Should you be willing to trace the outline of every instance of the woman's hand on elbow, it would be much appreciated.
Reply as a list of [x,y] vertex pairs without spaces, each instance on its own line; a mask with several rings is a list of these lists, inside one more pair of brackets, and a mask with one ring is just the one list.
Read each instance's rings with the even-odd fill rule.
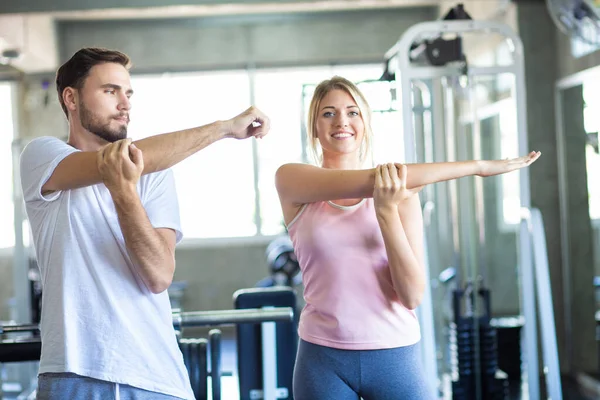
[[397,206],[420,191],[421,187],[413,189],[406,188],[407,176],[407,169],[406,165],[389,163],[390,164],[377,165],[375,173],[375,182],[373,196],[375,205],[378,210],[386,210],[388,209],[397,211]]

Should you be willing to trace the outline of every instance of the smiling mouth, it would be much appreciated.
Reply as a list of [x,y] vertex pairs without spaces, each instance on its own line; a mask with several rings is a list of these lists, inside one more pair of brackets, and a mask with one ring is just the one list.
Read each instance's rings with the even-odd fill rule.
[[342,132],[340,133],[336,133],[332,135],[333,138],[340,139],[350,138],[350,137],[354,136],[353,134],[346,132]]

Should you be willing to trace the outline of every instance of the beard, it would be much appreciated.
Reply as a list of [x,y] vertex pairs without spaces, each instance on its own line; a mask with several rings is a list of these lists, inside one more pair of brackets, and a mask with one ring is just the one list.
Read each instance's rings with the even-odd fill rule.
[[119,140],[127,138],[127,125],[122,125],[117,128],[111,128],[111,123],[113,118],[118,118],[119,115],[111,116],[108,121],[103,123],[101,118],[86,107],[84,103],[80,101],[79,106],[79,116],[82,126],[87,130],[93,134],[110,143],[113,143]]

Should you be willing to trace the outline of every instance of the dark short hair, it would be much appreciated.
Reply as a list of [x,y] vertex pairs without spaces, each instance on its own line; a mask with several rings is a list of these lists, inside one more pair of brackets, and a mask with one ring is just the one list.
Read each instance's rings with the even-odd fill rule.
[[96,65],[104,63],[117,63],[129,69],[131,64],[130,59],[126,54],[115,50],[110,50],[102,48],[83,48],[78,51],[66,62],[58,69],[56,76],[56,87],[60,104],[66,116],[68,117],[68,113],[62,97],[65,88],[70,87],[78,89],[82,88],[88,75],[90,70]]

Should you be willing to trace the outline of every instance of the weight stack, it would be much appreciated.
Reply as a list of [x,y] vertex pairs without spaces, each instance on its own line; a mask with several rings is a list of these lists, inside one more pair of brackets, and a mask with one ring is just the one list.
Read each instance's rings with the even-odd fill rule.
[[521,334],[524,323],[524,318],[520,316],[509,316],[505,317],[492,318],[491,323],[496,329],[498,350],[498,368],[505,372],[511,385],[520,385],[522,380],[522,365],[523,361],[521,355]]
[[[480,389],[481,398],[488,400],[509,400],[509,389],[507,376],[498,367],[497,331],[490,323],[489,291],[481,289],[478,294],[483,297],[485,305],[485,314],[477,319],[473,316],[463,317],[460,312],[460,303],[465,292],[460,289],[453,292],[453,303],[455,315],[455,325],[450,327],[450,341],[456,343],[453,353],[454,363],[457,367],[458,380],[452,382],[453,400],[477,400],[477,385]],[[479,364],[476,363],[477,352],[478,348],[479,358]],[[474,335],[478,332],[478,338]],[[479,378],[479,385],[476,384]],[[478,326],[474,326],[476,321]]]

